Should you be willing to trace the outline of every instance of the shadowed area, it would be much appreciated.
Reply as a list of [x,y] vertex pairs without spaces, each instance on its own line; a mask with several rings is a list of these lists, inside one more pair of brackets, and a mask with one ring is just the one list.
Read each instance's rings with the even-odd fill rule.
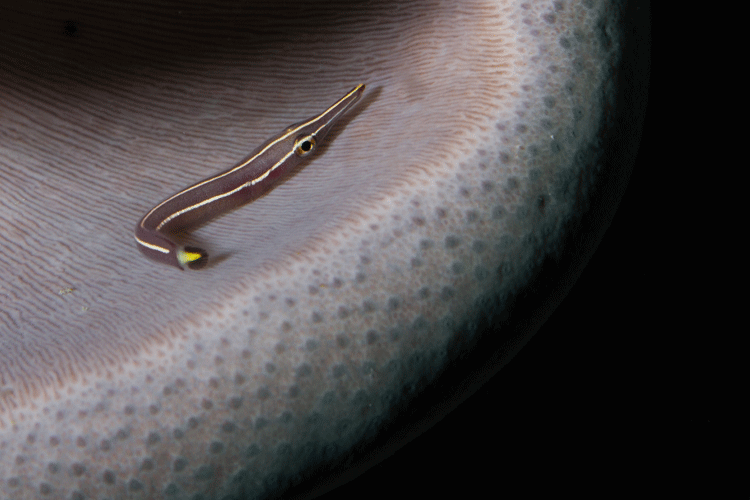
[[[476,2],[380,2],[304,3],[165,3],[53,4],[9,8],[8,22],[0,34],[0,236],[4,248],[0,271],[0,493],[13,498],[184,498],[263,497],[288,487],[311,466],[337,460],[364,437],[376,434],[410,387],[419,387],[444,368],[449,350],[470,346],[477,311],[504,311],[506,298],[526,283],[543,256],[554,251],[567,219],[580,207],[595,176],[596,134],[606,117],[608,69],[617,61],[616,14],[600,2]],[[322,111],[358,82],[367,84],[366,94],[313,158],[269,194],[194,231],[188,238],[218,257],[207,270],[192,273],[154,264],[140,255],[131,236],[135,223],[153,205],[186,186],[235,164],[273,133]]]

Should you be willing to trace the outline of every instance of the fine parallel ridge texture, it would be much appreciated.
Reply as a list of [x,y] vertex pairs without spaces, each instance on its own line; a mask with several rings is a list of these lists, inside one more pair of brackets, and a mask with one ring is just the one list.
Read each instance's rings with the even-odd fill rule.
[[[604,1],[246,2],[84,2],[10,3],[0,35],[0,375],[0,499],[256,499],[282,494],[323,464],[334,464],[365,439],[378,434],[407,397],[445,370],[455,350],[471,345],[482,318],[505,313],[546,255],[563,251],[558,244],[597,178],[598,143],[613,105],[612,79],[621,51],[619,4]],[[261,142],[285,127],[320,112],[359,82],[368,86],[362,99],[311,160],[264,197],[195,230],[186,239],[208,250],[213,262],[204,271],[186,272],[152,263],[138,253],[131,231],[144,212],[176,191],[237,163]]]

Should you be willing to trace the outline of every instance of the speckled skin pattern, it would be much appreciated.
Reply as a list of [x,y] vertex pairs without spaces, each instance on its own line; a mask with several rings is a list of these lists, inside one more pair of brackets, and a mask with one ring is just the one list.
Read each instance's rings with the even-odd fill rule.
[[[617,13],[606,1],[528,1],[299,4],[280,12],[267,5],[212,8],[205,2],[179,2],[147,8],[130,2],[104,10],[94,4],[54,4],[43,14],[12,10],[13,27],[0,34],[0,240],[0,499],[220,499],[242,492],[245,498],[262,498],[308,466],[340,456],[378,426],[406,387],[444,367],[448,342],[473,332],[466,322],[493,297],[503,297],[524,283],[536,261],[550,249],[586,187],[583,166],[608,101],[607,74],[618,58]],[[368,84],[361,103],[333,133],[314,160],[265,197],[200,228],[189,237],[218,257],[208,269],[190,274],[143,259],[132,240],[132,225],[153,205],[179,189],[232,165],[281,128],[319,112],[358,82]]]

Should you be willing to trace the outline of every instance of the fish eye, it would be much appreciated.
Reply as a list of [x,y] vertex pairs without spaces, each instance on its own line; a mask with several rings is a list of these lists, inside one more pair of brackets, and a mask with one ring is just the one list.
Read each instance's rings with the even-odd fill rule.
[[314,135],[309,135],[307,136],[301,136],[297,139],[295,143],[294,150],[295,154],[300,157],[305,157],[312,153],[315,149],[316,145],[316,141]]

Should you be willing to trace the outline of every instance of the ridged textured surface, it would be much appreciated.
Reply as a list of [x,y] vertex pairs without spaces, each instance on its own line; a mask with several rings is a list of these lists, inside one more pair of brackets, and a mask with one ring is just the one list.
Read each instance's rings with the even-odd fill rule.
[[[523,284],[541,255],[549,251],[586,187],[582,173],[608,100],[607,74],[618,50],[615,13],[603,0],[578,2],[529,2],[297,3],[279,11],[273,4],[148,3],[47,5],[41,14],[31,7],[9,8],[11,23],[0,33],[0,239],[0,498],[258,498],[276,492],[307,467],[337,457],[379,427],[405,388],[444,367],[447,346],[490,297],[502,297]],[[208,270],[191,273],[153,264],[139,254],[132,239],[132,227],[148,208],[181,188],[233,164],[279,129],[319,112],[358,82],[369,85],[364,98],[312,161],[267,196],[197,230],[192,237],[218,258]]]

